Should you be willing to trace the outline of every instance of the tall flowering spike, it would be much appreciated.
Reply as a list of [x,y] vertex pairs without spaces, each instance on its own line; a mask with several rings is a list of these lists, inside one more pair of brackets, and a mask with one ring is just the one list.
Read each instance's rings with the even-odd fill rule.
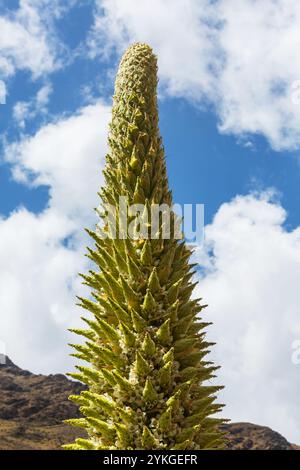
[[[144,44],[135,44],[128,49],[122,58],[117,76],[109,137],[110,149],[104,174],[106,183],[100,194],[103,212],[99,211],[103,220],[102,228],[88,232],[95,242],[95,247],[87,254],[95,264],[95,268],[82,278],[91,289],[93,300],[80,298],[80,305],[93,316],[84,320],[89,329],[75,330],[75,334],[82,334],[85,343],[75,347],[75,356],[88,362],[88,366],[79,366],[77,373],[71,375],[89,385],[89,391],[69,398],[79,405],[83,417],[69,423],[87,430],[88,439],[79,439],[65,449],[212,449],[222,447],[223,436],[218,429],[223,420],[213,416],[223,408],[214,402],[220,387],[205,384],[214,376],[216,368],[204,360],[211,344],[205,341],[203,330],[207,325],[197,315],[203,308],[190,297],[193,287],[191,280],[193,267],[189,263],[190,252],[184,243],[176,239],[172,230],[170,239],[164,238],[162,217],[154,228],[152,218],[141,222],[140,214],[130,215],[130,236],[126,238],[122,227],[120,195],[127,199],[127,205],[144,204],[143,218],[155,204],[173,205],[168,185],[164,153],[158,127],[157,89],[157,64],[151,48]],[[113,224],[107,222],[107,203],[115,209],[108,211],[118,233],[116,237],[112,237]],[[135,230],[145,221],[143,236],[135,237]]]

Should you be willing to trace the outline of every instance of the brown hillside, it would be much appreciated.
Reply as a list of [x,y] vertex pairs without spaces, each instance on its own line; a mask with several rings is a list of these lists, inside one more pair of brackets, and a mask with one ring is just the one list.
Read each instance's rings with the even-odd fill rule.
[[[83,389],[83,385],[69,380],[63,374],[58,374],[46,376],[33,374],[18,367],[7,358],[6,364],[0,366],[0,392],[1,396],[0,407],[0,450],[18,450],[59,449],[63,443],[72,442],[76,436],[80,436],[80,431],[61,423],[65,419],[78,416],[78,410],[68,399],[68,395],[78,393]],[[247,423],[232,423],[223,426],[223,430],[228,434],[228,449],[267,450],[291,450],[296,448],[278,433],[269,428]]]

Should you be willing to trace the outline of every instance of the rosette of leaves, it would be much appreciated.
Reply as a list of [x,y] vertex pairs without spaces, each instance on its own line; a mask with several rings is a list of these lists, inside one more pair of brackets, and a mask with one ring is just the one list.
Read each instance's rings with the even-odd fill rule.
[[[94,231],[87,230],[94,242],[94,249],[88,249],[88,257],[95,263],[95,269],[82,277],[91,290],[92,299],[80,298],[80,305],[89,313],[83,318],[87,329],[71,330],[85,338],[85,343],[72,345],[75,349],[74,356],[88,364],[78,366],[78,372],[70,375],[86,384],[87,390],[69,398],[79,405],[83,418],[67,421],[86,430],[88,436],[64,448],[77,450],[120,449],[216,449],[222,447],[223,437],[218,428],[223,421],[214,416],[223,407],[215,402],[220,387],[206,383],[214,377],[217,366],[205,360],[211,345],[205,338],[205,330],[208,325],[198,316],[204,307],[199,300],[192,299],[194,266],[189,262],[191,252],[185,242],[176,238],[172,223],[169,240],[163,238],[163,220],[161,220],[155,237],[111,237],[111,228],[103,211],[103,224]],[[172,195],[169,189],[164,152],[158,126],[157,87],[157,60],[150,47],[144,44],[133,44],[124,54],[117,74],[109,137],[109,151],[104,172],[105,184],[100,193],[102,207],[114,206],[116,225],[120,211],[119,196],[127,197],[129,204],[142,204],[149,212],[154,204],[172,206]],[[147,227],[151,234],[151,219]]]

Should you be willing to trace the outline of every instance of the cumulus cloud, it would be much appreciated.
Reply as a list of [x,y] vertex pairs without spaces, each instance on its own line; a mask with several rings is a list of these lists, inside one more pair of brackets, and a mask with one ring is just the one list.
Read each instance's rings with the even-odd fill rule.
[[220,129],[226,132],[233,132],[237,134],[246,132],[263,134],[275,149],[286,149],[300,148],[300,106],[295,104],[292,98],[293,92],[292,88],[293,84],[299,77],[300,58],[298,52],[300,44],[298,29],[300,18],[300,3],[294,0],[265,1],[261,2],[246,0],[237,3],[232,0],[226,0],[219,2],[219,14],[224,23],[219,35],[220,49],[224,51],[226,62],[219,77],[219,89],[220,101],[218,107],[221,120]]
[[187,2],[183,0],[167,0],[163,2],[156,0],[149,2],[142,0],[138,3],[131,0],[101,0],[95,3],[98,5],[95,16],[95,22],[88,41],[91,57],[102,55],[107,56],[114,50],[121,51],[125,49],[129,43],[136,41],[150,43],[158,55],[160,77],[168,91],[172,95],[181,95],[200,98],[205,93],[213,93],[209,69],[215,69],[219,63],[214,46],[215,32],[211,23],[213,18],[207,19],[210,12],[210,0],[201,0],[197,2]]
[[89,37],[89,47],[92,58],[98,54],[107,55],[113,50],[121,51],[132,41],[144,41],[150,43],[158,54],[161,80],[168,94],[191,99],[199,105],[205,102],[213,104],[219,117],[220,130],[238,135],[259,133],[265,136],[273,147],[278,150],[300,148],[300,108],[292,98],[294,81],[298,79],[300,66],[298,25],[300,21],[300,3],[296,0],[266,0],[262,3],[254,0],[228,0],[188,2],[184,0],[148,1],[142,0],[137,3],[133,0],[99,0],[95,15],[94,25]]
[[260,195],[240,196],[220,207],[211,225],[206,227],[206,245],[205,250],[200,251],[198,260],[204,265],[204,271],[196,293],[198,297],[204,297],[209,306],[206,314],[214,323],[208,335],[218,343],[213,349],[213,357],[222,367],[219,373],[218,381],[226,386],[221,398],[226,405],[226,415],[234,421],[249,421],[269,426],[280,431],[290,440],[298,442],[300,430],[299,392],[300,386],[300,369],[292,359],[293,353],[293,346],[300,338],[299,309],[300,247],[300,228],[288,232],[284,226],[286,213],[279,203],[272,200],[270,192]]
[[24,70],[29,71],[32,75],[34,79],[53,71],[60,65],[60,58],[63,47],[57,40],[54,27],[54,20],[58,18],[63,12],[62,2],[59,0],[20,0],[18,8],[0,16],[0,73],[5,76],[10,76],[17,70]]
[[107,125],[110,115],[110,108],[103,104],[99,103],[94,105],[90,105],[82,109],[76,114],[43,127],[32,137],[24,138],[19,142],[6,146],[5,160],[12,164],[12,171],[15,180],[36,187],[42,185],[50,186],[50,206],[60,212],[72,217],[82,218],[88,207],[92,208],[96,203],[95,197],[96,189],[102,182],[102,177],[100,169],[104,161],[106,145]]
[[71,362],[68,358],[67,343],[69,339],[67,333],[68,325],[75,324],[78,313],[74,307],[75,297],[81,290],[78,284],[77,270],[84,268],[84,257],[80,255],[80,246],[75,250],[63,245],[64,237],[68,237],[73,231],[78,229],[71,220],[56,213],[52,210],[48,210],[39,216],[33,214],[24,209],[19,209],[7,219],[0,220],[0,234],[1,238],[0,255],[1,259],[0,278],[0,304],[1,308],[0,325],[1,339],[5,344],[7,354],[19,365],[40,372],[66,371]]
[[75,115],[57,121],[44,127],[34,137],[24,137],[20,142],[7,146],[5,156],[12,166],[14,179],[33,186],[48,185],[50,189],[50,199],[47,208],[40,214],[34,214],[23,208],[18,209],[8,217],[0,219],[0,236],[1,240],[0,255],[1,260],[0,275],[0,330],[1,340],[5,343],[8,355],[21,366],[45,373],[66,371],[71,365],[71,360],[67,357],[68,327],[78,324],[80,313],[75,306],[75,296],[83,292],[77,273],[87,270],[87,261],[84,255],[87,239],[83,230],[85,226],[93,227],[96,221],[92,210],[98,203],[97,192],[102,182],[101,168],[106,147],[107,122],[109,118],[110,110],[106,105],[98,103],[82,109]]

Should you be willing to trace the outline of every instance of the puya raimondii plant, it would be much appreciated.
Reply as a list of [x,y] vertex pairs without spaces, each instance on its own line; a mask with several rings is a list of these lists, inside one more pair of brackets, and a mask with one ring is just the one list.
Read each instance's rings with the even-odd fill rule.
[[[223,437],[218,427],[224,421],[213,416],[223,408],[215,402],[217,392],[222,388],[206,383],[213,378],[217,367],[205,360],[211,345],[205,338],[205,330],[208,325],[198,317],[204,307],[199,300],[192,300],[194,266],[189,263],[190,251],[184,240],[176,239],[172,230],[168,239],[162,237],[162,220],[156,237],[109,237],[109,225],[105,222],[94,231],[88,231],[95,243],[94,249],[88,249],[88,255],[95,264],[96,269],[83,276],[84,282],[91,288],[93,300],[80,298],[80,305],[92,315],[84,319],[87,329],[71,331],[84,337],[86,342],[74,346],[75,356],[89,365],[78,365],[78,372],[70,375],[86,384],[87,390],[69,398],[81,407],[82,418],[67,420],[71,424],[87,430],[87,439],[80,438],[64,448],[77,450],[125,449],[217,449],[222,447]],[[164,153],[158,127],[157,89],[157,62],[151,48],[144,44],[133,44],[124,54],[117,74],[109,138],[109,152],[104,172],[105,184],[100,193],[102,207],[108,204],[116,207],[115,218],[118,214],[119,196],[126,196],[129,204],[142,204],[149,209],[155,204],[172,206],[172,196],[169,190]]]

